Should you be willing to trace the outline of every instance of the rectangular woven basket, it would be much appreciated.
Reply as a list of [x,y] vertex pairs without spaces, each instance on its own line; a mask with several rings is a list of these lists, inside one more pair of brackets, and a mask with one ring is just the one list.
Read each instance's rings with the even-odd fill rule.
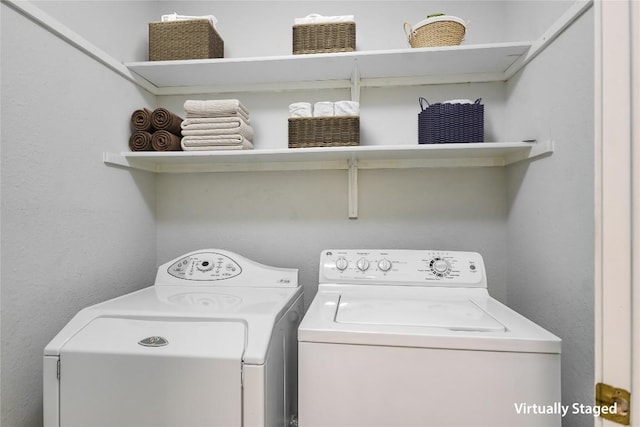
[[224,54],[224,41],[207,19],[190,20],[163,22],[149,22],[149,61],[200,59],[222,58]]
[[[422,110],[418,115],[418,143],[423,144],[462,143],[475,143],[484,142],[484,107],[479,99],[471,104],[455,104],[441,103],[429,104],[424,98],[420,98],[420,103]],[[426,108],[424,102],[429,106]]]
[[337,116],[335,117],[288,118],[288,148],[330,147],[349,146],[359,146],[360,136],[359,116]]
[[356,31],[355,22],[342,22],[338,23],[316,24],[301,24],[293,26],[293,41],[292,50],[293,54],[313,54],[317,53],[350,52],[355,51],[356,43]]

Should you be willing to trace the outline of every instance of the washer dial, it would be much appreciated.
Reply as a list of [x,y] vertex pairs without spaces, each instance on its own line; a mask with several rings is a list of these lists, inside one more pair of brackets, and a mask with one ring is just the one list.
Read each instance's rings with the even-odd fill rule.
[[429,262],[429,266],[433,274],[438,277],[446,277],[451,271],[451,264],[446,259],[439,257],[435,257]]
[[345,271],[348,266],[348,261],[346,258],[342,257],[341,257],[337,259],[335,263],[336,268],[340,271]]
[[357,262],[356,264],[358,269],[363,272],[366,271],[369,267],[369,261],[365,258],[360,258]]
[[392,262],[385,258],[378,262],[378,268],[382,271],[386,272],[390,270],[392,267]]

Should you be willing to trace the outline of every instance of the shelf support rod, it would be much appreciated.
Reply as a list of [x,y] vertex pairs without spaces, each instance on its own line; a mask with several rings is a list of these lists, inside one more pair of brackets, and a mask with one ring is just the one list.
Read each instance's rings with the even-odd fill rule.
[[356,159],[350,158],[348,166],[348,201],[349,219],[358,219],[358,163]]
[[533,43],[527,54],[522,56],[505,71],[505,80],[509,79],[528,64],[530,62],[558,37],[590,8],[592,7],[594,0],[577,0],[540,38]]
[[87,40],[36,6],[31,1],[7,0],[2,0],[5,4],[13,9],[18,13],[25,17],[68,44],[127,80],[155,95],[157,88],[146,80],[134,74],[124,65],[109,54]]
[[354,66],[353,71],[351,77],[351,100],[360,103],[360,94],[361,80],[358,65],[357,58],[354,62]]

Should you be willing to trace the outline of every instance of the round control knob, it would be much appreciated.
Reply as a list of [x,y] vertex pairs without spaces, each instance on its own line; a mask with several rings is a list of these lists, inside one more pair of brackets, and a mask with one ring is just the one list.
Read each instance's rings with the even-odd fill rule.
[[368,260],[364,258],[360,258],[357,262],[356,264],[358,269],[361,271],[366,271],[369,267],[369,262]]
[[206,260],[202,260],[196,264],[197,269],[200,271],[204,272],[212,270],[214,266],[214,263],[210,261]]
[[348,266],[348,262],[346,258],[342,257],[341,257],[337,259],[335,264],[337,269],[341,271],[344,271]]
[[382,271],[386,272],[390,270],[392,266],[392,262],[387,259],[383,259],[378,262],[378,268]]
[[451,271],[451,267],[448,261],[444,259],[440,258],[433,258],[430,263],[430,268],[435,275],[439,277],[443,277],[447,275]]

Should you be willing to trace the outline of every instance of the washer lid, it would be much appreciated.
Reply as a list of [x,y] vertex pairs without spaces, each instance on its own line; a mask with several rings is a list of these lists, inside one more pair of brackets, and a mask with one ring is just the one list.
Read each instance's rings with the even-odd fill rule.
[[419,289],[401,286],[321,285],[309,307],[298,329],[298,342],[429,348],[464,349],[478,351],[532,352],[558,354],[561,350],[561,339],[489,296],[485,288],[465,288],[451,289],[425,288]]
[[336,311],[335,322],[349,324],[434,327],[457,331],[506,331],[505,326],[499,322],[471,300],[449,301],[445,300],[421,300],[369,298],[342,296]]

